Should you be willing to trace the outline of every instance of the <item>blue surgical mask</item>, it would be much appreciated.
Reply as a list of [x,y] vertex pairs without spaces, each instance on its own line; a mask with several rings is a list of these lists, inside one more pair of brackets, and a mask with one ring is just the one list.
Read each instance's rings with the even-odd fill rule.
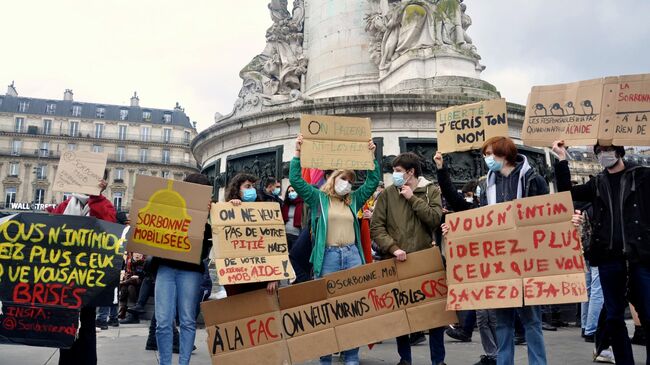
[[501,170],[503,166],[503,162],[502,162],[495,160],[494,155],[490,155],[483,158],[489,170],[493,172],[497,172]]
[[393,172],[392,178],[393,176],[393,182],[396,187],[401,187],[405,184],[404,173],[405,172]]
[[274,194],[272,195],[279,196],[281,192],[281,189],[279,188],[275,188],[272,193]]
[[243,189],[242,200],[244,202],[252,202],[256,201],[257,195],[256,189],[254,188]]
[[298,196],[297,192],[293,191],[294,192],[289,192],[288,196],[290,200],[295,200]]

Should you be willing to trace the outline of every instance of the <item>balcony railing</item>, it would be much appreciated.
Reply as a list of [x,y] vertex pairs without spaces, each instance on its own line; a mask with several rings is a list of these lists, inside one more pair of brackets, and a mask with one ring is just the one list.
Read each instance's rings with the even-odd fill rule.
[[95,131],[81,132],[77,132],[72,136],[69,130],[52,133],[44,133],[43,126],[34,126],[24,127],[18,132],[13,124],[6,126],[0,126],[0,134],[20,134],[30,136],[51,136],[55,137],[59,136],[68,137],[75,137],[79,138],[83,137],[98,140],[113,140],[129,142],[160,143],[168,144],[185,145],[189,147],[191,140],[183,137],[150,136],[143,138],[144,136],[138,133],[129,133],[125,134],[117,133],[102,133],[101,136],[96,136]]
[[14,150],[13,148],[0,148],[0,156],[9,156],[24,157],[43,158],[58,159],[61,155],[59,151],[35,149],[30,149],[22,148],[18,150]]
[[162,165],[165,166],[182,166],[186,167],[197,168],[197,163],[192,160],[186,161],[182,158],[172,158],[164,159],[161,157],[149,157],[143,162],[139,154],[124,154],[120,155],[116,154],[108,154],[108,162],[125,163],[148,164]]

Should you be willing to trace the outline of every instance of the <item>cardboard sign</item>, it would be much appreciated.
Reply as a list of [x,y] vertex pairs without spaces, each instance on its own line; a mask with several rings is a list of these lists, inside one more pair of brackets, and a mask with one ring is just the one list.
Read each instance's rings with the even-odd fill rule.
[[0,219],[0,296],[0,343],[8,343],[55,347],[69,347],[75,339],[80,307],[85,306],[102,306],[116,303],[115,291],[119,283],[123,249],[128,227],[100,220],[90,217],[21,213]]
[[610,77],[565,84],[533,87],[528,98],[522,134],[522,139],[527,146],[550,146],[556,140],[563,140],[569,145],[593,145],[597,142],[603,145],[636,146],[648,145],[650,138],[650,74]]
[[99,185],[100,180],[104,178],[104,172],[107,162],[107,154],[84,151],[65,151],[61,156],[58,166],[57,172],[54,179],[53,191],[77,193],[92,195],[99,195],[101,191]]
[[301,119],[301,132],[304,138],[301,150],[301,166],[306,168],[331,169],[374,170],[374,158],[368,147],[368,143],[371,138],[371,123],[369,118],[346,117],[319,115],[310,115],[302,114]]
[[517,307],[524,305],[551,304],[587,301],[584,275],[585,267],[579,230],[571,222],[573,208],[570,192],[539,196],[493,205],[449,215],[447,221],[450,227],[446,243],[447,272],[449,283],[448,309],[460,310]]
[[492,137],[503,136],[508,136],[507,110],[505,99],[496,99],[494,100],[488,100],[477,103],[469,104],[447,108],[436,113],[436,118],[438,145],[438,150],[442,153],[465,151],[473,149],[481,148],[484,142]]
[[216,203],[212,205],[211,215],[214,247],[210,255],[216,264],[218,283],[222,285],[291,279],[295,278],[295,274],[289,260],[284,221],[278,203],[270,202],[266,203],[244,203],[236,207],[229,203]]
[[[437,247],[407,255],[407,262],[382,261],[335,273],[316,280],[280,289],[277,297],[268,295],[265,290],[247,293],[220,300],[201,303],[208,333],[208,347],[214,364],[233,364],[254,363],[265,356],[273,356],[275,363],[300,363],[315,358],[421,330],[439,327],[458,321],[454,312],[446,310],[447,283],[440,253]],[[269,355],[270,349],[274,349],[277,353]],[[262,363],[272,363],[267,358]]]
[[127,244],[127,250],[153,256],[197,264],[200,263],[205,227],[208,215],[208,206],[211,198],[212,190],[210,186],[165,179],[138,174],[131,206],[132,219],[135,223]]

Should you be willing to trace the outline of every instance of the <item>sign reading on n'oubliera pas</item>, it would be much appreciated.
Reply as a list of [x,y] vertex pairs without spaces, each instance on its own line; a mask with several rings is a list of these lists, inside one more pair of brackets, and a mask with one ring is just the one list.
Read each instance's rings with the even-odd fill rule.
[[449,284],[448,309],[460,310],[517,307],[529,305],[573,303],[586,301],[585,262],[583,256],[579,230],[571,222],[573,207],[570,192],[560,193],[516,200],[511,202],[496,204],[449,215],[446,220],[450,230],[446,237],[447,279]]
[[368,147],[368,143],[371,138],[371,123],[369,118],[347,117],[320,115],[312,115],[302,114],[301,119],[301,132],[304,138],[301,150],[301,165],[306,168],[331,169],[370,170],[375,169],[373,156]]
[[138,174],[131,209],[131,221],[135,223],[127,244],[128,251],[197,264],[200,262],[205,226],[207,220],[212,192],[211,186],[197,184],[142,175]]
[[230,203],[216,203],[212,205],[211,216],[213,235],[213,249],[211,255],[216,265],[218,282],[221,285],[281,280],[295,278],[295,274],[289,260],[284,221],[279,204],[272,202],[258,203],[243,203],[238,206],[234,206]]

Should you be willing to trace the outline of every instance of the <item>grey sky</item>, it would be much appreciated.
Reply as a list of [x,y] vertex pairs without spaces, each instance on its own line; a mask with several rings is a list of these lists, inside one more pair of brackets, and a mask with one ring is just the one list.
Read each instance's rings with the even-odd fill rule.
[[[212,124],[214,112],[230,113],[241,84],[238,71],[263,49],[265,32],[271,23],[267,7],[268,0],[202,0],[184,1],[158,0],[74,0],[42,1],[32,0],[10,1],[4,0],[0,19],[4,32],[0,70],[0,85],[15,81],[20,95],[45,98],[62,98],[64,89],[73,88],[76,100],[126,105],[134,90],[140,95],[141,105],[160,108],[172,108],[177,100],[202,130]],[[482,78],[494,84],[509,101],[524,103],[531,85],[559,83],[612,75],[650,72],[650,27],[646,21],[650,10],[650,0],[465,0],[474,23],[469,31],[487,68]]]

